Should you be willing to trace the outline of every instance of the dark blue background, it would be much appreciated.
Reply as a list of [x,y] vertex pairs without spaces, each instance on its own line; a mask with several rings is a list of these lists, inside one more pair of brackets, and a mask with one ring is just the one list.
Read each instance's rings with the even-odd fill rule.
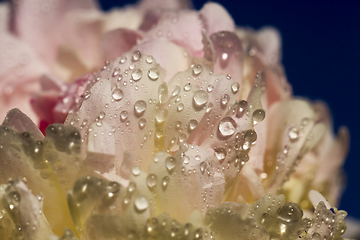
[[[314,100],[321,99],[328,103],[333,114],[335,132],[342,124],[350,128],[351,138],[350,152],[345,165],[345,171],[347,175],[347,186],[341,202],[341,209],[348,211],[350,215],[360,219],[360,209],[358,205],[360,177],[360,165],[357,152],[360,148],[360,127],[358,126],[360,119],[359,98],[360,75],[358,71],[360,70],[360,5],[355,1],[339,1],[309,2],[303,1],[299,3],[291,1],[251,1],[224,0],[220,2],[230,13],[238,26],[250,26],[256,29],[266,25],[272,25],[280,30],[283,40],[283,62],[289,82],[292,84],[295,95],[304,96]],[[101,5],[106,10],[114,6],[122,6],[127,3],[133,3],[137,1],[120,1],[102,0]],[[195,0],[194,7],[199,10],[207,0]]]

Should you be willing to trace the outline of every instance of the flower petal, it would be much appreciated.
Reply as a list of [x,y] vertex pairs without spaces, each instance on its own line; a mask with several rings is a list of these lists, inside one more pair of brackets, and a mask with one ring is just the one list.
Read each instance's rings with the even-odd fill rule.
[[235,30],[235,25],[234,21],[230,15],[225,8],[221,5],[217,3],[213,2],[209,2],[204,5],[200,11],[200,14],[202,19],[204,23],[205,29],[207,30],[207,34],[210,35],[217,32],[224,31],[234,32]]

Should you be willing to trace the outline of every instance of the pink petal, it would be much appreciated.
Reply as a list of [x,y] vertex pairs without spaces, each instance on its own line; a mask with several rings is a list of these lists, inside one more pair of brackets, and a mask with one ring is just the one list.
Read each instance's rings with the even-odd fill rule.
[[256,37],[264,56],[265,63],[268,65],[276,64],[277,63],[281,63],[281,36],[278,30],[272,27],[263,27],[257,32]]
[[131,48],[135,46],[142,37],[141,34],[135,31],[126,29],[117,29],[110,32],[107,32],[103,37],[102,42],[102,46],[106,60],[113,60],[118,57],[129,51]]
[[9,2],[1,2],[0,5],[0,32],[4,32],[9,31],[10,13],[10,6]]
[[48,71],[44,64],[37,59],[35,54],[32,49],[31,49],[11,35],[5,33],[0,36],[0,63],[1,61],[0,70],[0,90],[1,88],[0,97],[0,103],[2,111],[0,114],[0,118],[4,118],[7,110],[14,108],[19,108],[28,116],[33,120],[37,119],[30,106],[30,94],[39,90],[40,87],[38,81],[39,77]]
[[58,45],[62,42],[63,32],[60,30],[63,26],[63,21],[64,17],[69,11],[78,10],[95,9],[96,7],[93,1],[89,0],[71,1],[72,0],[62,1],[55,1],[51,2],[42,0],[19,0],[14,6],[14,13],[12,27],[13,25],[13,32],[31,46],[31,48],[35,50],[43,60],[49,64],[53,63],[56,57]]
[[167,1],[159,0],[141,0],[139,6],[143,11],[147,11],[155,8],[166,9],[176,10],[179,9],[188,8],[190,4],[191,3],[187,0],[165,0]]
[[187,49],[192,56],[199,57],[203,57],[202,31],[203,26],[201,21],[197,13],[193,11],[180,11],[174,12],[164,12],[159,21],[157,25],[148,31],[144,37],[144,40],[147,40],[159,38],[166,38],[178,45]]
[[228,12],[224,7],[217,3],[213,2],[209,2],[204,5],[200,11],[200,15],[204,23],[204,25],[208,35],[210,35],[217,32],[223,31],[227,31],[234,32],[235,30],[235,25],[234,21]]

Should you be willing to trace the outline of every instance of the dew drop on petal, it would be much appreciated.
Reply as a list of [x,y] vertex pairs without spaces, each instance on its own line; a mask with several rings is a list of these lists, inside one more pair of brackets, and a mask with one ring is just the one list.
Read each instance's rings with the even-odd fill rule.
[[246,132],[244,136],[245,141],[250,142],[248,143],[252,143],[255,142],[257,138],[257,133],[253,130],[251,129],[247,131]]
[[141,171],[139,167],[137,166],[136,166],[132,168],[132,173],[135,177],[136,176],[140,175]]
[[143,115],[147,107],[147,106],[146,102],[142,100],[138,100],[134,105],[134,107],[135,115],[139,117]]
[[207,91],[209,93],[210,93],[214,90],[214,86],[210,84],[209,86],[208,84]]
[[184,104],[180,103],[177,107],[177,111],[180,112],[184,109]]
[[224,94],[221,99],[221,106],[225,107],[228,103],[230,99],[230,96],[228,94]]
[[99,114],[99,118],[100,120],[104,119],[105,115],[105,112],[101,111]]
[[188,164],[190,161],[190,160],[189,156],[184,156],[183,158],[183,162],[184,164]]
[[241,118],[245,113],[248,107],[248,102],[244,100],[241,100],[238,104],[238,106],[236,116],[237,118]]
[[112,77],[115,77],[119,75],[120,73],[120,69],[121,68],[115,67],[113,73],[112,72]]
[[192,68],[192,72],[194,76],[198,76],[202,71],[203,70],[202,66],[198,64],[198,65],[193,66]]
[[220,161],[224,160],[227,154],[226,150],[222,147],[219,147],[215,149],[214,154],[219,161]]
[[200,169],[201,173],[205,173],[204,172],[206,168],[206,164],[207,165],[205,162],[201,162],[200,165]]
[[191,83],[187,83],[186,85],[185,83],[184,90],[186,91],[190,91],[192,88]]
[[141,52],[139,51],[135,51],[132,56],[132,59],[130,59],[134,62],[138,61],[141,57]]
[[86,92],[85,90],[84,96],[85,100],[89,98],[91,96],[91,92],[87,90]]
[[204,107],[208,101],[209,97],[207,93],[206,92],[202,90],[199,90],[195,92],[193,99],[193,101],[195,109],[198,109]]
[[192,132],[198,125],[198,121],[194,119],[193,119],[189,121],[189,129],[188,127],[189,132]]
[[148,208],[149,204],[148,200],[146,199],[148,198],[143,197],[139,197],[135,199],[134,203],[135,207],[139,212],[143,212],[144,211]]
[[145,127],[146,123],[146,119],[145,118],[141,118],[139,121],[139,128],[142,129]]
[[117,88],[115,88],[112,92],[112,97],[115,101],[119,101],[123,98],[124,94],[122,90]]
[[234,94],[238,93],[240,86],[240,84],[236,82],[234,82],[233,84],[232,82],[231,89],[233,93]]
[[163,177],[162,182],[162,186],[164,190],[168,187],[167,186],[169,183],[170,178],[168,176],[164,176],[166,177]]
[[265,111],[261,109],[258,109],[254,111],[252,117],[253,115],[253,120],[254,124],[255,124],[264,120],[265,116]]
[[148,70],[148,75],[149,79],[154,80],[152,81],[156,81],[159,77],[159,73],[158,69],[154,68],[150,68],[152,69]]
[[177,96],[180,92],[181,90],[180,86],[176,85],[173,91],[172,92],[172,97],[173,97]]
[[173,171],[176,166],[176,159],[174,157],[168,156],[170,157],[167,157],[165,161],[165,165],[168,171],[171,172]]
[[121,121],[125,121],[128,117],[128,112],[125,110],[124,110],[120,113],[120,117]]
[[293,127],[289,130],[289,134],[288,134],[291,141],[293,141],[293,142],[298,140],[299,134],[299,132],[297,128]]
[[141,79],[142,75],[143,74],[141,70],[137,68],[138,69],[134,69],[131,75],[133,80],[135,81],[139,81]]
[[127,60],[126,56],[122,56],[120,59],[119,63],[122,64],[124,64]]
[[149,65],[150,64],[153,63],[153,57],[151,56],[147,56],[146,61]]
[[219,124],[218,127],[219,132],[222,137],[228,137],[232,136],[235,132],[237,125],[233,118],[229,117],[226,117],[222,119]]
[[134,182],[130,182],[127,188],[127,191],[130,193],[134,192],[136,189],[136,184]]
[[146,177],[148,178],[146,179],[148,187],[151,188],[155,187],[157,182],[157,178],[155,174],[150,174]]

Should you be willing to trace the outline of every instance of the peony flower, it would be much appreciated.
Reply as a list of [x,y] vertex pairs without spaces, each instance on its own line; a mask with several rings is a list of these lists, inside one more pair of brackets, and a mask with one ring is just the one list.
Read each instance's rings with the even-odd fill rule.
[[[5,43],[16,48],[13,64],[6,64],[0,73],[2,86],[11,87],[1,95],[1,103],[8,109],[16,106],[24,110],[26,114],[16,108],[9,111],[0,129],[0,207],[0,237],[18,239],[289,239],[295,238],[314,239],[340,239],[346,228],[344,220],[346,212],[336,209],[341,190],[341,165],[347,153],[348,133],[345,128],[340,129],[338,138],[332,133],[331,120],[325,104],[294,97],[281,65],[280,36],[276,29],[267,27],[257,31],[236,27],[231,17],[223,7],[216,3],[208,3],[198,12],[177,1],[168,1],[159,9],[154,9],[151,1],[143,1],[135,6],[103,14],[90,0],[57,2],[27,1],[14,2],[11,20],[3,19],[12,28],[3,28]],[[11,73],[20,66],[24,68],[18,77]],[[9,5],[2,5],[2,11],[7,12]],[[27,23],[37,27],[30,32]],[[32,61],[21,61],[22,54]],[[9,63],[7,54],[1,62]],[[55,23],[60,31],[53,31]]]

